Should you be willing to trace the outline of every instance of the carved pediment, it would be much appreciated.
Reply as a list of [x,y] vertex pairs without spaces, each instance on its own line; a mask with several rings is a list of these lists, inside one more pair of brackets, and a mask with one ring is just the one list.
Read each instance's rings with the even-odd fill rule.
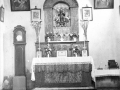
[[52,8],[55,4],[60,3],[60,2],[65,3],[69,5],[69,7],[73,8],[77,8],[78,6],[78,4],[76,0],[46,0],[43,7],[44,9],[47,8]]

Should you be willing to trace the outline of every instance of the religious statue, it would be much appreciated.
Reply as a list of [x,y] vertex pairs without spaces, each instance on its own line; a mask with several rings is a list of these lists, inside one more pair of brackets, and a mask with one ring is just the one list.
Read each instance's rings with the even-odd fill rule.
[[70,23],[71,18],[70,13],[70,8],[67,4],[63,3],[60,3],[56,4],[53,8],[53,26],[54,40],[57,41],[68,41],[69,39],[70,28],[72,27],[70,27],[71,25],[70,26],[71,21]]
[[64,9],[60,8],[62,9],[56,10],[57,14],[58,15],[56,15],[54,20],[57,27],[66,27],[67,26],[67,22],[68,24],[70,19],[68,13],[69,12],[65,12]]

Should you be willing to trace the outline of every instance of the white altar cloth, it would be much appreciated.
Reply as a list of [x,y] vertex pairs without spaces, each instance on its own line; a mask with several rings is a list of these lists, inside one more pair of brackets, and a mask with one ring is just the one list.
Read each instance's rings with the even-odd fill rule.
[[94,70],[95,70],[93,58],[90,56],[87,57],[51,57],[47,58],[49,57],[34,58],[33,59],[31,68],[32,72],[31,79],[33,81],[35,81],[35,76],[34,71],[35,67],[33,66],[38,65],[46,65],[49,64],[47,65],[52,64],[67,64],[65,63],[70,64],[80,64],[81,63],[82,64],[87,63],[91,63],[92,65],[92,73],[91,73],[94,80]]
[[95,74],[94,72],[95,77],[110,76],[120,76],[120,69],[105,69],[99,70],[95,69]]

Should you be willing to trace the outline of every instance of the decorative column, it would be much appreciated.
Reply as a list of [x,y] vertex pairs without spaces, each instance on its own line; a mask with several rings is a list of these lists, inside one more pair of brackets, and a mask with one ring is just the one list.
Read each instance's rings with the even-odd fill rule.
[[40,35],[41,23],[43,21],[34,21],[33,20],[32,25],[35,30],[36,34],[36,42],[38,42],[39,46],[39,47],[36,53],[37,53],[37,57],[41,57],[41,53],[40,44]]
[[80,21],[81,25],[81,27],[82,27],[84,31],[85,41],[87,41],[87,30],[89,22],[90,21],[94,20],[93,19],[92,11],[92,7],[88,7],[88,5],[85,6],[87,7],[82,7],[82,20]]
[[32,21],[31,19],[31,24],[34,29],[35,29],[36,35],[36,42],[38,42],[39,46],[39,48],[37,50],[37,57],[40,57],[41,50],[40,47],[40,36],[41,22],[42,22],[41,17],[41,9],[38,9],[35,5],[35,9],[31,9],[31,15],[32,13],[31,17]]

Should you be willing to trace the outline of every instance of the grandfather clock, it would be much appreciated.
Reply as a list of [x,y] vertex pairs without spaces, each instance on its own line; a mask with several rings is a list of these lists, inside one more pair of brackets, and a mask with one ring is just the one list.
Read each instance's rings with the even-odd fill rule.
[[25,76],[25,52],[26,38],[26,32],[24,27],[20,25],[19,25],[15,27],[13,32],[14,34],[14,38],[12,39],[14,39],[15,53],[15,76]]

